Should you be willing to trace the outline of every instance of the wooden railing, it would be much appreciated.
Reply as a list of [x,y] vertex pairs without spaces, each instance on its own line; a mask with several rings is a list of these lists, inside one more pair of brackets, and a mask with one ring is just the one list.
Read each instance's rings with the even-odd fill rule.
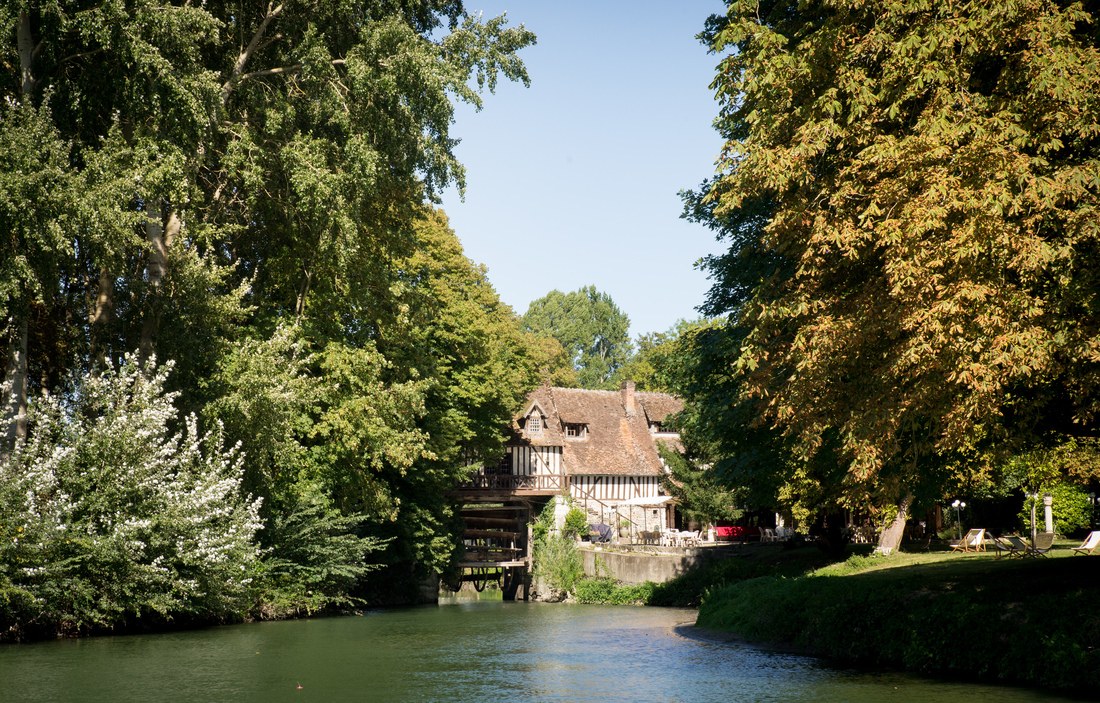
[[567,481],[565,475],[528,475],[494,474],[477,473],[469,478],[465,483],[459,486],[459,490],[484,490],[512,492],[560,493],[567,488]]

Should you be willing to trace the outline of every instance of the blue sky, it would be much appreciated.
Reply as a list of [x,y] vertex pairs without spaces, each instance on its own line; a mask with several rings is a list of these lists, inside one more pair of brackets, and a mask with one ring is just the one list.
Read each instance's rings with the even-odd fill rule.
[[452,134],[462,140],[455,153],[468,169],[464,203],[453,189],[443,194],[443,205],[468,257],[488,267],[489,277],[502,299],[522,315],[531,301],[554,289],[570,292],[590,283],[610,295],[631,319],[632,335],[669,329],[678,319],[693,319],[710,283],[693,265],[700,257],[720,250],[710,230],[681,220],[680,190],[694,187],[712,174],[721,141],[711,125],[719,107],[709,87],[718,59],[695,39],[708,15],[724,11],[723,2],[694,0],[620,2],[607,0],[512,1],[466,0],[466,9],[492,18],[506,11],[511,25],[523,24],[538,35],[538,44],[522,53],[532,81],[531,87],[501,83],[480,112],[460,105]]

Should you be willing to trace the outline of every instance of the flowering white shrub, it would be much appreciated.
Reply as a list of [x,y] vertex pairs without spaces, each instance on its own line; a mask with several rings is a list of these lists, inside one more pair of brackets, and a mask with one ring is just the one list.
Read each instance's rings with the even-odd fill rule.
[[209,619],[247,612],[252,594],[251,580],[258,571],[259,501],[241,497],[241,458],[235,449],[223,449],[220,426],[200,435],[194,416],[181,420],[164,385],[171,364],[143,369],[130,357],[118,369],[83,378],[62,396],[44,395],[33,400],[28,435],[0,465],[0,638],[17,638],[33,630],[52,629],[61,635],[150,617]]

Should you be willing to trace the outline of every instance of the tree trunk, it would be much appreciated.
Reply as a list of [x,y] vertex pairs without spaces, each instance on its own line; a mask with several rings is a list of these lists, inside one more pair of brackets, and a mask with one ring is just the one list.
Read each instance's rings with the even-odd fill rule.
[[168,213],[166,224],[159,207],[148,210],[145,231],[149,246],[146,269],[148,286],[139,350],[139,358],[142,363],[154,354],[161,320],[163,288],[163,281],[167,271],[169,254],[172,244],[182,225],[178,211],[172,210]]
[[878,548],[885,553],[892,553],[898,550],[904,535],[904,531],[908,516],[908,512],[913,499],[912,495],[906,495],[897,504],[898,511],[894,520],[881,532]]
[[4,460],[17,441],[27,437],[27,363],[29,328],[29,312],[24,308],[23,314],[11,320],[15,337],[10,345],[4,380],[0,386],[3,390],[3,413],[4,441],[0,449],[0,460]]
[[108,335],[114,311],[114,278],[106,268],[102,268],[99,273],[94,302],[88,316],[89,323],[90,353],[92,363],[106,369],[109,349]]
[[[15,301],[15,311],[9,319],[9,330],[12,334],[3,381],[0,386],[3,408],[2,422],[3,440],[0,444],[0,461],[5,460],[17,441],[25,438],[27,433],[27,390],[30,300],[25,294]],[[33,72],[34,44],[29,11],[20,11],[16,37],[20,64],[21,99],[25,104],[29,102],[36,83]]]
[[36,82],[33,72],[34,45],[32,33],[30,16],[27,10],[20,11],[17,33],[17,44],[20,62],[20,77],[22,98],[26,101],[35,88]]

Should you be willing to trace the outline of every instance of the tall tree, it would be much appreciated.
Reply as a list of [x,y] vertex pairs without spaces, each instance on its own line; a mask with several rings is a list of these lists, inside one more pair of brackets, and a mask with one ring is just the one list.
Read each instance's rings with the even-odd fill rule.
[[672,328],[664,332],[655,332],[640,334],[635,341],[635,350],[626,363],[617,370],[616,378],[623,380],[634,381],[638,390],[679,394],[684,376],[683,372],[685,344],[694,333],[708,324],[702,320],[689,321],[680,319]]
[[392,312],[378,311],[376,337],[359,345],[333,340],[318,349],[302,325],[280,328],[267,340],[246,341],[225,357],[214,381],[218,398],[207,406],[208,416],[222,421],[230,438],[240,440],[245,450],[246,486],[265,499],[265,513],[274,518],[312,504],[316,491],[348,515],[361,516],[363,532],[390,540],[382,558],[390,567],[374,585],[408,593],[416,588],[405,579],[445,571],[459,542],[460,525],[446,493],[464,478],[477,457],[497,457],[502,450],[500,430],[536,381],[536,359],[531,359],[515,313],[501,303],[481,268],[467,259],[442,213],[425,209],[413,232],[416,245],[412,254],[392,260]]
[[[352,515],[385,524],[404,508],[430,504],[442,516],[443,486],[465,470],[458,446],[492,450],[486,427],[503,422],[528,368],[514,345],[519,325],[460,251],[452,233],[428,235],[429,205],[448,184],[464,184],[451,130],[455,100],[478,106],[499,79],[529,82],[518,52],[536,39],[526,28],[467,14],[459,0],[305,2],[150,0],[92,3],[64,0],[48,3],[0,3],[0,147],[0,243],[0,335],[4,394],[0,455],[23,439],[22,415],[29,385],[53,386],[68,374],[94,376],[134,349],[152,370],[152,358],[175,360],[175,372],[169,379],[179,409],[225,420],[228,433],[249,446],[245,482],[289,514],[266,514],[279,534],[302,533],[310,515],[338,532]],[[404,548],[434,568],[450,535],[426,519],[427,530]],[[430,250],[447,271],[414,260]],[[425,488],[415,503],[405,483]],[[452,330],[442,312],[467,326]]]
[[[707,262],[717,284],[710,303],[728,314],[743,337],[728,359],[739,375],[738,397],[751,400],[767,423],[783,432],[803,461],[836,449],[845,496],[897,508],[882,545],[896,546],[909,504],[929,478],[970,469],[988,446],[1026,444],[1052,431],[1093,433],[1100,362],[1100,313],[1097,292],[1100,178],[1100,64],[1093,6],[1028,0],[1005,6],[972,3],[744,1],[731,2],[725,17],[711,19],[706,37],[715,51],[727,52],[714,83],[722,106],[718,124],[728,140],[721,156],[719,177],[705,192],[714,218],[727,219],[731,253]],[[729,268],[747,257],[758,263],[756,279],[745,281]]]
[[557,340],[567,352],[577,373],[580,386],[584,388],[598,388],[611,387],[617,370],[629,359],[632,347],[629,337],[629,318],[621,311],[608,294],[599,291],[593,286],[588,286],[566,294],[556,290],[532,302],[523,318],[524,327],[531,332],[552,337]]
[[[525,28],[508,28],[503,17],[483,21],[467,15],[458,1],[441,0],[395,3],[191,2],[136,0],[85,7],[83,3],[9,4],[0,10],[4,30],[0,58],[11,69],[0,75],[0,96],[42,114],[65,150],[66,167],[104,184],[98,201],[74,197],[75,209],[116,211],[68,233],[65,265],[44,291],[65,291],[65,303],[50,310],[53,326],[74,331],[75,347],[66,355],[84,365],[134,349],[175,359],[182,403],[198,407],[200,380],[246,321],[298,316],[322,337],[370,336],[374,306],[389,288],[387,259],[409,250],[411,224],[421,203],[450,182],[462,183],[463,173],[452,152],[453,99],[480,105],[480,91],[495,88],[498,77],[528,81],[517,51],[535,40]],[[16,370],[27,363],[32,379],[57,353],[31,345],[27,353],[12,353]],[[21,350],[20,314],[0,321],[9,350]],[[48,216],[48,200],[22,217]]]

